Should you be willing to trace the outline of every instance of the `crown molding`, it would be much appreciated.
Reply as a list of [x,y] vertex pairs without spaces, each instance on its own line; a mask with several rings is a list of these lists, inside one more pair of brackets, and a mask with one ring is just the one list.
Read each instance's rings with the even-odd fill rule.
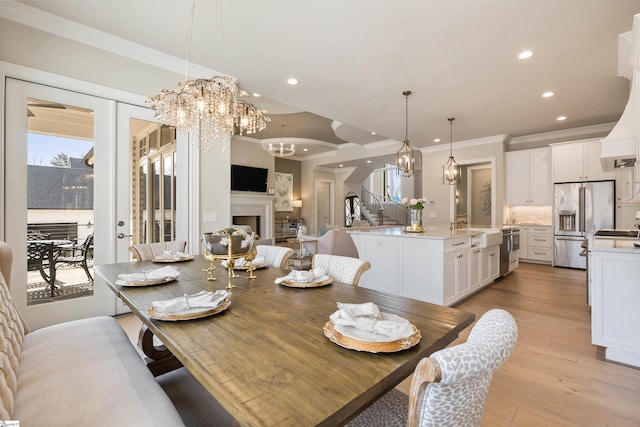
[[[144,46],[57,16],[25,4],[14,1],[0,1],[0,17],[26,26],[99,49],[140,62],[183,75],[185,71],[186,60],[169,55]],[[224,75],[226,74],[189,62],[189,73],[196,76],[209,75]]]
[[[462,141],[453,143],[452,146],[454,149],[458,149],[489,144],[501,143],[502,144],[509,135],[504,134],[499,135],[491,136],[466,141]],[[423,154],[443,151],[450,150],[451,144],[447,143],[448,144],[441,144],[436,146],[432,146],[421,148],[420,150]]]

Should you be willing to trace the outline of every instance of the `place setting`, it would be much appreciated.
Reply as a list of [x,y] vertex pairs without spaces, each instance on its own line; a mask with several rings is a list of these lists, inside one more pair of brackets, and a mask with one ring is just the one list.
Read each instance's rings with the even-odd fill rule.
[[118,275],[118,278],[115,283],[122,286],[132,287],[133,286],[147,286],[161,284],[171,282],[176,280],[180,274],[177,268],[166,266],[157,269],[136,273],[122,273]]
[[331,314],[323,329],[325,336],[334,343],[348,349],[373,353],[401,351],[412,347],[419,343],[421,335],[419,330],[407,320],[397,315],[380,311],[377,305],[371,302],[355,304],[337,302],[338,310]]
[[159,263],[167,263],[188,261],[194,259],[194,255],[186,253],[174,251],[165,251],[158,256],[152,257],[152,262]]
[[154,301],[147,311],[148,315],[153,319],[165,321],[171,321],[192,320],[206,317],[220,313],[226,310],[231,304],[231,298],[232,292],[223,289],[212,292],[203,290],[197,293],[174,298],[166,300]]
[[331,284],[333,281],[333,277],[326,275],[324,268],[317,268],[310,270],[293,270],[285,276],[274,279],[274,283],[289,287],[300,288],[308,288],[325,286]]
[[[254,270],[257,269],[266,268],[269,264],[264,257],[257,257],[250,261],[242,257],[238,258],[234,261],[233,270],[248,270],[251,266]],[[227,268],[227,260],[222,260],[221,263],[223,267]]]

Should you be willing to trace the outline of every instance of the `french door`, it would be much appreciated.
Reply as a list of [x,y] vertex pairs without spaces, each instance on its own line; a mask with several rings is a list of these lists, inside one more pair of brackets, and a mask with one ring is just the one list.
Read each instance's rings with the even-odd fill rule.
[[[55,280],[47,273],[38,278],[48,300],[33,305],[29,299],[30,291],[28,277],[39,266],[30,264],[27,240],[34,238],[34,228],[56,247],[56,251],[68,251],[68,247],[76,241],[81,244],[87,234],[94,235],[89,263],[100,264],[115,262],[118,258],[116,206],[129,203],[130,191],[117,185],[120,178],[116,168],[116,125],[117,101],[10,78],[6,78],[6,85],[4,178],[5,182],[5,239],[14,249],[14,265],[12,279],[12,294],[16,304],[32,329],[75,319],[104,314],[111,315],[116,311],[116,296],[94,276],[92,291],[81,295],[65,295],[63,291],[70,284],[62,279],[56,262],[53,268],[45,267],[44,271],[55,273]],[[67,140],[49,140],[37,150],[32,139],[63,136],[92,144],[81,153],[73,153],[75,145]],[[86,275],[85,281],[90,282],[88,273],[80,272]],[[49,258],[47,264],[51,265],[53,258]],[[60,234],[61,223],[65,231]],[[117,143],[126,144],[128,139]]]

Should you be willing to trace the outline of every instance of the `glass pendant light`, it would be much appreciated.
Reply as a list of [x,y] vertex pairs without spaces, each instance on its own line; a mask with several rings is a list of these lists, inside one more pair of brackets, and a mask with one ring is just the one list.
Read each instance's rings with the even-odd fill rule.
[[452,125],[455,118],[447,118],[450,124],[450,155],[448,160],[443,166],[443,184],[454,185],[458,179],[460,169],[459,165],[455,160],[452,153]]

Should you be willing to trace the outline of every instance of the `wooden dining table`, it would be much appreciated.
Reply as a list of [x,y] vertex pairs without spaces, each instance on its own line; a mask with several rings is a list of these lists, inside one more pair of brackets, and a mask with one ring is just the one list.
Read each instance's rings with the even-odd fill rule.
[[[238,276],[231,281],[234,286],[230,307],[221,313],[200,319],[184,321],[161,321],[150,318],[148,310],[153,302],[195,293],[204,290],[214,291],[227,286],[227,270],[220,266],[213,272],[217,280],[209,281],[204,270],[211,265],[201,256],[196,256],[194,260],[170,264],[181,273],[176,281],[152,286],[132,287],[115,284],[119,274],[143,272],[165,266],[148,261],[94,266],[94,270],[106,283],[179,360],[232,417],[241,425],[256,426],[340,426],[355,416],[411,374],[420,360],[454,341],[460,332],[474,321],[475,315],[463,311],[337,282],[321,287],[295,288],[273,283],[275,279],[286,275],[290,271],[272,267],[255,270],[256,279],[248,279],[246,271],[238,271]],[[345,348],[329,340],[323,333],[323,327],[337,307],[336,302],[353,303],[373,302],[384,312],[398,315],[408,320],[419,329],[421,336],[419,344],[398,352],[374,353]],[[431,279],[425,274],[425,285]]]

